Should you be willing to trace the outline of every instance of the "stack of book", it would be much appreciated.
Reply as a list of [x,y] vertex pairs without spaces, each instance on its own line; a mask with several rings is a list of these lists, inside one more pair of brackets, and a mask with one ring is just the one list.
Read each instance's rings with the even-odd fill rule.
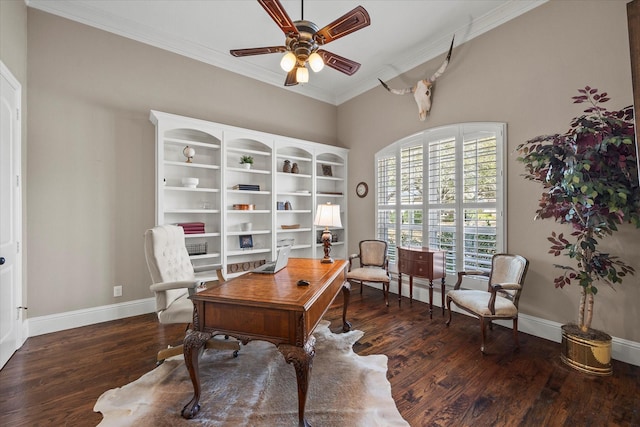
[[232,189],[235,190],[256,191],[260,191],[260,185],[248,184],[238,184],[234,186],[233,185]]
[[183,228],[184,232],[184,234],[204,234],[205,232],[205,224],[202,222],[189,222],[185,223],[178,223],[177,225]]

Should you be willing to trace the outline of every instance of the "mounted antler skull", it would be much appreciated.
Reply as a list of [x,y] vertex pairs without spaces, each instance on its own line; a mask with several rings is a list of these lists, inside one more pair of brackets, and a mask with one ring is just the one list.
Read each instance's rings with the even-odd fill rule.
[[419,109],[419,115],[420,121],[424,121],[431,108],[431,97],[433,84],[435,83],[436,79],[442,75],[446,69],[451,57],[455,35],[451,43],[446,59],[437,71],[428,79],[424,79],[417,82],[414,86],[403,89],[391,89],[386,83],[379,79],[378,79],[385,89],[394,94],[401,95],[413,93]]

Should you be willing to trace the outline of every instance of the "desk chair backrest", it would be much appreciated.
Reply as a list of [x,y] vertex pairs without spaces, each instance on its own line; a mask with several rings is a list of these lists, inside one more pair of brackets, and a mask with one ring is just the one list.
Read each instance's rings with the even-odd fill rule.
[[[492,267],[489,278],[488,285],[488,291],[490,292],[489,288],[494,284],[499,283],[516,283],[524,286],[524,279],[526,275],[528,267],[528,260],[519,255],[509,254],[495,254],[492,259]],[[504,289],[497,292],[498,294],[511,300],[517,308],[522,289],[514,290],[508,290]]]
[[[175,225],[160,225],[145,231],[145,255],[153,283],[172,282],[195,280],[195,273],[186,249],[183,228]],[[164,310],[174,301],[187,293],[187,289],[172,289],[161,292],[156,292],[156,312]]]
[[379,240],[364,240],[359,243],[360,255],[360,264],[362,267],[371,266],[386,268],[387,254],[387,242]]

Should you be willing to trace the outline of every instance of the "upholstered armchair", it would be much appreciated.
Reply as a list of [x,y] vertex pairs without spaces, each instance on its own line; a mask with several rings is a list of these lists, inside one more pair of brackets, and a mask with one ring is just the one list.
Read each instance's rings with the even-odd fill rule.
[[[365,282],[377,283],[381,283],[384,296],[385,304],[389,307],[388,297],[390,280],[390,276],[388,271],[387,242],[379,240],[364,240],[359,243],[359,253],[350,255],[347,277],[349,283],[360,283],[360,292],[362,295],[362,287]],[[354,260],[359,259],[359,267],[354,267]]]
[[[214,274],[220,283],[225,280],[221,270],[199,272],[196,276],[185,245],[184,232],[181,227],[172,225],[161,225],[145,231],[145,254],[148,267],[153,283],[149,288],[155,294],[156,312],[160,324],[183,323],[189,325],[193,318],[193,303],[188,297],[196,292],[202,284]],[[236,355],[239,348],[239,342],[232,340],[211,339],[207,344],[207,348],[230,349]],[[165,359],[184,352],[181,345],[158,351],[157,360],[161,364]]]
[[[492,267],[490,272],[474,271],[458,272],[458,279],[453,289],[447,293],[446,302],[449,315],[446,325],[449,326],[452,318],[451,307],[452,302],[465,311],[479,318],[481,331],[481,352],[485,353],[485,335],[487,323],[492,329],[492,321],[498,319],[511,319],[513,323],[513,337],[516,348],[519,348],[518,333],[518,305],[529,263],[527,259],[519,255],[505,254],[495,254],[492,258]],[[461,289],[464,276],[483,276],[488,277],[488,286],[487,291]]]

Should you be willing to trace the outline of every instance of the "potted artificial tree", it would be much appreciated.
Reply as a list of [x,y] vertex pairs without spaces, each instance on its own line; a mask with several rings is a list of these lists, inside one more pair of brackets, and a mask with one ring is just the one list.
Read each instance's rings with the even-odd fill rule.
[[611,375],[611,338],[608,334],[591,328],[594,298],[601,284],[612,286],[621,283],[626,274],[634,274],[634,269],[617,256],[602,252],[598,248],[599,240],[616,232],[620,223],[631,223],[640,229],[640,191],[638,185],[637,157],[634,132],[633,106],[610,112],[601,105],[609,100],[608,95],[587,86],[573,98],[574,103],[589,103],[583,114],[573,119],[567,133],[538,136],[518,146],[519,159],[526,167],[525,179],[542,183],[544,188],[537,211],[536,219],[552,218],[557,222],[571,225],[573,231],[569,234],[552,232],[548,240],[552,243],[549,252],[556,256],[566,255],[573,261],[572,265],[554,265],[562,271],[555,281],[556,289],[576,282],[582,289],[577,323],[562,326],[562,361],[583,372],[604,375]]
[[244,166],[246,169],[250,169],[254,161],[254,160],[252,156],[244,155],[240,157],[240,164]]

